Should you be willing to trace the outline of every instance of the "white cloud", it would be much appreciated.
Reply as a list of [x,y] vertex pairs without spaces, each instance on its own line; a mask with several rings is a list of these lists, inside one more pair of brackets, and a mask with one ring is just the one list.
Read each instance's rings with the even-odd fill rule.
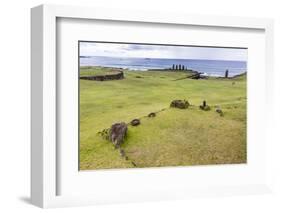
[[179,46],[155,45],[128,44],[110,43],[83,42],[82,42],[80,42],[80,56],[97,56],[120,57],[129,57],[152,58],[166,58],[189,59],[196,59],[219,60],[228,60],[247,61],[247,49],[229,48],[223,48],[201,47]]

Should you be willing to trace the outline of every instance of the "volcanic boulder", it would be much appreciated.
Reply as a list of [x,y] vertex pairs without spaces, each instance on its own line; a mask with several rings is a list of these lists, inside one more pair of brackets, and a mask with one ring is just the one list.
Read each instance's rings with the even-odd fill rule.
[[127,124],[123,122],[119,123],[116,123],[112,125],[109,131],[109,140],[114,144],[115,148],[119,148],[120,146],[124,141],[125,137],[127,133]]
[[182,109],[187,109],[189,106],[190,105],[188,101],[184,100],[173,100],[170,105],[170,107]]
[[148,114],[148,117],[156,117],[156,113],[152,112]]
[[220,107],[217,107],[216,110],[217,113],[221,115],[219,116],[223,116],[224,114]]
[[134,119],[129,123],[133,126],[137,126],[140,125],[140,120],[138,119]]

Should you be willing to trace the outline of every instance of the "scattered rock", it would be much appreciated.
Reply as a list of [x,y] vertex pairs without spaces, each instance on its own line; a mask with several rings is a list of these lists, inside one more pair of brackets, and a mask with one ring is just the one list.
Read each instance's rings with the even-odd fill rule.
[[97,134],[101,135],[104,139],[109,140],[109,129],[103,129],[103,130],[98,132]]
[[121,157],[125,157],[125,151],[124,150],[120,148],[119,151]]
[[128,160],[128,157],[126,155],[124,150],[120,148],[119,151],[121,157],[125,158],[125,160]]
[[140,120],[138,119],[134,119],[129,123],[133,126],[137,126],[140,125]]
[[216,112],[220,114],[220,116],[223,116],[223,110],[222,112],[221,108],[217,107],[219,108],[216,108]]
[[135,76],[135,78],[144,78],[140,76],[139,76]]
[[150,113],[149,112],[148,117],[156,117],[156,113],[152,112],[153,113]]
[[127,133],[127,124],[123,122],[119,123],[116,123],[112,125],[109,131],[109,140],[114,144],[115,148],[119,148],[120,146],[124,141],[124,139]]
[[173,100],[170,105],[170,107],[172,107],[182,109],[187,109],[189,106],[190,105],[188,101],[184,100]]
[[201,104],[199,107],[199,108],[205,111],[207,111],[211,110],[210,105],[209,107],[204,99],[202,106]]

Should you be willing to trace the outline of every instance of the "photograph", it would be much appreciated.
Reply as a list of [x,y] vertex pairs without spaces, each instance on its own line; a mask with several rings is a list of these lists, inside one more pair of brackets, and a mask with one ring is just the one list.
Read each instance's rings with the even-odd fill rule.
[[210,165],[247,164],[247,69],[248,47],[241,47],[203,46],[199,45],[181,44],[131,43],[102,41],[78,41],[79,103],[79,170],[170,167]]

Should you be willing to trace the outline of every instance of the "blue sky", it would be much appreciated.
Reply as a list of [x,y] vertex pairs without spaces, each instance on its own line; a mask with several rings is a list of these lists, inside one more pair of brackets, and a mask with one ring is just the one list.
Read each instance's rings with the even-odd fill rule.
[[152,58],[165,58],[188,59],[196,59],[219,60],[226,60],[243,61],[247,61],[247,49],[225,48],[199,47],[177,46],[153,45],[130,44],[108,43],[82,42],[80,42],[80,56],[97,56],[120,57],[129,57]]

